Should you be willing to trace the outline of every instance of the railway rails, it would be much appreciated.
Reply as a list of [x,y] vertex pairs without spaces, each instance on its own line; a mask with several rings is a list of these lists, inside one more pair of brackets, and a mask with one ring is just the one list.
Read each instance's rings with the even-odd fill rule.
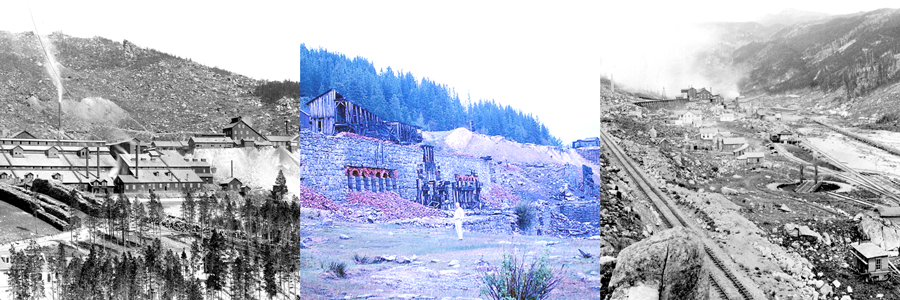
[[601,130],[600,135],[604,153],[609,153],[620,163],[631,178],[636,182],[638,187],[647,197],[653,205],[668,229],[678,226],[687,228],[700,236],[706,255],[707,265],[716,267],[710,269],[710,279],[712,288],[718,292],[720,297],[724,299],[766,299],[764,293],[748,278],[737,271],[739,268],[722,249],[709,238],[704,231],[691,222],[687,222],[672,200],[653,183],[643,172],[638,164],[631,159],[605,131]]

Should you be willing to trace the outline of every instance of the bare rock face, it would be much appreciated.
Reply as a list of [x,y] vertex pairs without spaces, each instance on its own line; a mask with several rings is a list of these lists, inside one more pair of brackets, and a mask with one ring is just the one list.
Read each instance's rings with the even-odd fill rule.
[[641,294],[646,294],[647,288],[654,288],[660,299],[709,299],[709,292],[708,271],[704,265],[704,260],[702,256],[704,252],[699,236],[683,228],[679,227],[659,232],[622,250],[616,260],[616,266],[608,286],[613,291],[611,299],[637,299],[633,290],[638,286],[641,290]]

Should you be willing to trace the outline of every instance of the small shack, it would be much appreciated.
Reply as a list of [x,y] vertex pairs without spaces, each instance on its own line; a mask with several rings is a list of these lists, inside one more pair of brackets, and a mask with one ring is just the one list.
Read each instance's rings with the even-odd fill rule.
[[733,151],[739,148],[743,145],[748,143],[746,139],[739,137],[734,138],[724,138],[720,140],[717,146],[721,151]]
[[758,164],[762,162],[765,156],[764,152],[747,152],[737,158],[741,160],[746,160],[746,164]]
[[794,133],[787,130],[782,130],[782,131],[771,134],[770,139],[773,143],[774,142],[784,143],[792,139],[794,135]]
[[714,127],[709,127],[707,128],[702,128],[699,130],[701,139],[706,140],[711,140],[718,133],[718,129]]
[[869,242],[851,243],[851,255],[855,263],[854,266],[858,273],[867,276],[869,280],[878,281],[882,281],[887,279],[890,272],[888,253],[876,244]]
[[219,184],[222,188],[222,190],[229,191],[241,191],[242,184],[240,180],[236,178],[228,178],[219,183]]
[[740,159],[740,157],[743,157],[749,147],[749,144],[743,144],[737,148],[733,150],[732,149],[732,154]]

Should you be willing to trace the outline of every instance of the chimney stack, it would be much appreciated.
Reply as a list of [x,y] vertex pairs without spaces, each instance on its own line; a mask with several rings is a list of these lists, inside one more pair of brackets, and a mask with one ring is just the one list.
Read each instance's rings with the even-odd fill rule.
[[289,131],[288,121],[286,118],[284,122],[285,124],[285,134],[286,136],[290,136]]
[[233,175],[233,159],[231,162],[231,169],[230,176],[231,178],[235,177]]
[[138,141],[135,146],[135,177],[137,180],[138,176],[139,170],[139,166],[140,156],[139,158],[140,146]]

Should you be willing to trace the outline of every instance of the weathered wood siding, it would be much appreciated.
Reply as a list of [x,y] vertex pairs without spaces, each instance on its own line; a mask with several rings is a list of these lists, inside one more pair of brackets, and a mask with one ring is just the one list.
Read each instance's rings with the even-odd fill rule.
[[311,122],[311,131],[330,135],[334,134],[335,116],[335,100],[337,96],[337,92],[332,89],[309,102],[309,110]]

